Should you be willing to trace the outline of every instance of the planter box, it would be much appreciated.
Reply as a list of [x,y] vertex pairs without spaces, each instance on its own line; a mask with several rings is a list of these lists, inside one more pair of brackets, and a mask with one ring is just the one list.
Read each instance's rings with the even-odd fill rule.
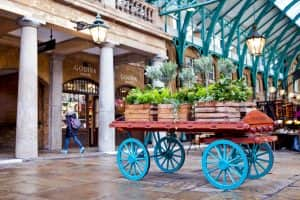
[[186,121],[190,120],[191,116],[191,105],[189,104],[183,104],[179,105],[177,112],[174,110],[174,106],[171,104],[159,104],[158,107],[158,121],[176,121],[174,120],[181,121]]
[[199,102],[194,105],[194,115],[195,121],[200,121],[205,122],[203,121],[219,122],[226,121],[233,122],[240,121],[240,103],[232,102]]
[[157,119],[157,107],[156,105],[146,104],[139,104],[135,105],[125,105],[125,113],[124,111],[126,121],[156,121]]

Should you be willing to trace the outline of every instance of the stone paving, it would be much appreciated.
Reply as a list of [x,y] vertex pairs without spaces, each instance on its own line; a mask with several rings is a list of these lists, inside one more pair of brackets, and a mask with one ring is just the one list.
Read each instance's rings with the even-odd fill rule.
[[275,161],[273,169],[270,174],[258,180],[248,180],[239,188],[233,191],[224,191],[216,189],[209,184],[203,176],[200,166],[200,151],[195,151],[187,156],[185,165],[178,173],[172,174],[165,174],[159,171],[152,160],[149,173],[142,181],[136,182],[129,181],[123,178],[118,171],[115,160],[115,156],[100,155],[91,157],[84,156],[80,158],[66,157],[64,159],[42,160],[31,161],[20,164],[0,166],[0,199],[25,200],[44,200],[48,199],[59,200],[75,200],[79,199],[88,200],[124,200],[128,199],[133,200],[182,200],[205,199],[211,200],[228,199],[265,199],[300,200],[300,154],[295,152],[281,151],[275,152]]

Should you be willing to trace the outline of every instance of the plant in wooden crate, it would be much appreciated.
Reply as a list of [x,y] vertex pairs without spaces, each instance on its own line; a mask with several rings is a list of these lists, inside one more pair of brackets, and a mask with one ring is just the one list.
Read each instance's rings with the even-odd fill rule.
[[193,88],[181,88],[174,94],[174,98],[177,100],[178,104],[179,102],[177,112],[178,120],[183,121],[187,121],[192,119],[192,112],[191,114],[192,105],[195,100],[195,89]]
[[194,109],[195,116],[196,121],[222,121],[226,120],[231,121],[239,121],[241,116],[240,112],[241,102],[247,101],[248,98],[251,97],[251,90],[243,79],[237,80],[232,80],[222,75],[220,79],[216,83],[212,84],[208,87],[208,91],[206,96],[202,97],[203,98],[199,100],[205,99],[209,97],[213,101],[209,102],[205,101],[197,102],[195,105],[195,111]]
[[159,102],[158,101],[159,97],[160,97],[159,92],[157,89],[147,89],[143,90],[137,89],[132,89],[128,94],[126,98],[125,113],[125,120],[128,121],[154,121],[156,118],[156,112],[157,108],[155,104]]

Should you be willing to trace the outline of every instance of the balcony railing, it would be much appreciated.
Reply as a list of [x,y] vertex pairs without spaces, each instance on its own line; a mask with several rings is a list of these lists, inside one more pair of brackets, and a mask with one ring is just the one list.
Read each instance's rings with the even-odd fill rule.
[[156,13],[155,12],[155,8],[147,3],[146,3],[141,0],[115,0],[116,2],[116,9],[120,10],[124,12],[137,17],[144,20],[149,22],[154,23],[154,18]]

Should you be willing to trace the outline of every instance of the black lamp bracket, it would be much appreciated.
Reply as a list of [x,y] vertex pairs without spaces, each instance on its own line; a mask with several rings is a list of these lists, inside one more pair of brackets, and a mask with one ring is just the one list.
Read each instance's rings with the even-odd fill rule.
[[73,28],[76,29],[78,31],[79,31],[89,28],[90,24],[87,23],[83,21],[77,21],[71,20],[72,24],[73,23],[77,25]]

